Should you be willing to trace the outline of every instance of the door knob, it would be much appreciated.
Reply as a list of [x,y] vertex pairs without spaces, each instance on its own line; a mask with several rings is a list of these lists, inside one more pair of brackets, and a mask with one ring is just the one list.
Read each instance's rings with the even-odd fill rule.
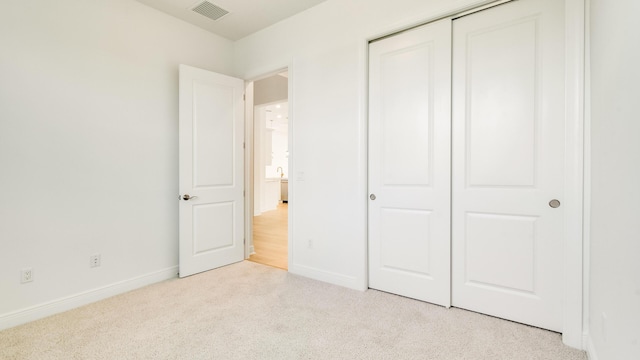
[[554,199],[549,202],[549,206],[552,208],[558,208],[560,205],[561,204],[559,200],[555,199]]
[[197,198],[197,196],[191,196],[188,194],[186,194],[182,196],[182,200],[189,201],[187,200],[191,200]]
[[371,200],[375,200],[376,198],[375,194],[371,194],[370,197]]

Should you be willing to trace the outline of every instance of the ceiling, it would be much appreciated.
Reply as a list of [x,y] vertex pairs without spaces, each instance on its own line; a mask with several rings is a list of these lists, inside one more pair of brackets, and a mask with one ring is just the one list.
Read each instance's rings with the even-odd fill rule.
[[200,27],[213,33],[234,41],[242,38],[314,6],[327,0],[206,0],[213,5],[206,4],[199,8],[208,10],[212,9],[217,10],[215,6],[230,12],[215,21],[192,10],[205,1],[205,0],[136,0],[156,9]]

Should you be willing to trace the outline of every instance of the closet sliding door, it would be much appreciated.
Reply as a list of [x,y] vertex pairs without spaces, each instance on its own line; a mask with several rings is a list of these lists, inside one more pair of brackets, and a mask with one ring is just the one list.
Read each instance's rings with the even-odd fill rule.
[[564,49],[564,2],[560,0],[518,0],[451,20],[442,20],[370,43],[369,137],[369,287],[446,306],[454,306],[562,332],[564,215],[565,158]]
[[452,274],[452,305],[556,331],[562,331],[563,267],[564,168],[565,126],[564,80],[564,2],[556,0],[519,0],[461,18],[453,21],[453,77]]
[[450,141],[451,20],[445,19],[370,44],[369,103],[369,287],[445,306],[450,306]]

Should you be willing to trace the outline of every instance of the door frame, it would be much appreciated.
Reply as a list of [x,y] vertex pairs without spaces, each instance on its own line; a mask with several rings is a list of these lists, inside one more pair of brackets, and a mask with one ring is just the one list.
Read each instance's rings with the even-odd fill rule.
[[[245,259],[249,258],[253,251],[253,227],[254,205],[254,110],[254,82],[277,74],[286,71],[288,72],[287,94],[288,108],[288,145],[289,149],[288,166],[289,171],[288,194],[289,199],[295,198],[295,182],[292,177],[294,173],[294,163],[293,134],[294,130],[293,91],[293,64],[289,63],[281,66],[275,66],[270,69],[274,70],[266,70],[258,75],[250,76],[245,82],[245,150],[244,158],[245,178]],[[295,204],[292,205],[291,199],[288,203],[288,232],[287,255],[288,269],[291,269],[293,262],[293,220]]]
[[[564,270],[563,318],[562,342],[577,349],[585,349],[587,324],[583,322],[584,307],[588,297],[584,290],[589,281],[587,272],[583,271],[585,260],[583,252],[585,227],[583,216],[585,208],[584,180],[585,154],[589,149],[585,145],[585,64],[588,54],[585,53],[585,32],[586,0],[565,0],[565,160],[565,201],[566,207],[564,226],[563,262]],[[360,69],[360,110],[363,115],[360,122],[362,135],[360,151],[363,156],[364,168],[368,167],[368,82],[369,42],[447,17],[454,18],[513,0],[476,0],[463,5],[445,5],[426,14],[418,14],[412,18],[392,25],[382,31],[363,38],[359,45]],[[365,226],[364,262],[362,289],[368,288],[368,213]],[[367,191],[362,198],[365,204],[368,192],[368,168],[363,175],[364,187]]]

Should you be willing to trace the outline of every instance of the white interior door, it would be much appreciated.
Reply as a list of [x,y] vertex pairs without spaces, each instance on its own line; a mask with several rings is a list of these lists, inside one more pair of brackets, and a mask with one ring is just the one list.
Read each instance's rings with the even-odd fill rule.
[[556,0],[520,0],[467,16],[453,21],[453,147],[452,190],[452,303],[456,306],[557,331],[562,331],[563,255],[563,206],[554,208],[549,205],[553,198],[563,202],[564,168],[564,2]]
[[451,20],[445,19],[370,44],[369,139],[369,287],[446,306],[450,305],[450,82],[451,56]]
[[179,218],[179,273],[181,277],[244,260],[244,162],[243,144],[244,128],[243,80],[180,64],[179,95],[179,187],[180,191]]

